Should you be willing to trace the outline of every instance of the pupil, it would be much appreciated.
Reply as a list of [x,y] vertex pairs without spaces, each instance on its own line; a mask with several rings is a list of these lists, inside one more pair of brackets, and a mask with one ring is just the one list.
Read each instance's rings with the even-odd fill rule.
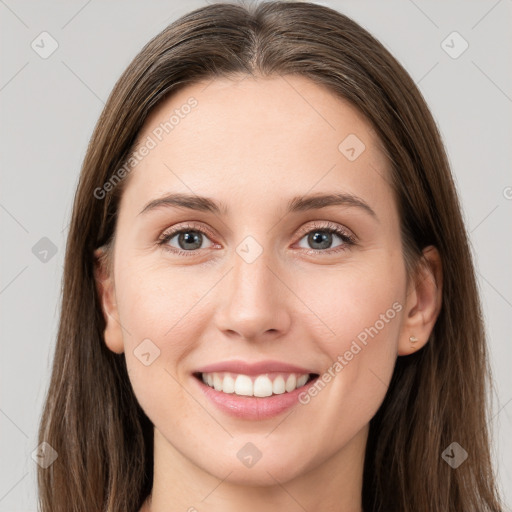
[[[194,248],[192,249],[199,248],[200,248],[201,245],[200,234],[196,232],[188,231],[189,232],[182,233],[179,238],[180,238],[179,242],[190,243],[195,244]],[[186,248],[191,250],[191,247]],[[191,236],[190,233],[194,233]],[[180,244],[181,247],[181,243]]]
[[331,236],[332,236],[331,233],[325,232],[317,232],[319,231],[312,233],[309,238],[310,238],[310,243],[314,244],[318,244],[317,243],[321,245],[321,247],[314,247],[317,248],[323,248],[321,249],[329,248]]

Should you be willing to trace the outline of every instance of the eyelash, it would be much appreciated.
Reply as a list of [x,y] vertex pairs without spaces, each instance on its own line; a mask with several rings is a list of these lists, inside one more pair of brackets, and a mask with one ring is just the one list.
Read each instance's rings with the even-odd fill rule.
[[[345,230],[330,222],[320,224],[315,223],[307,228],[300,230],[300,240],[306,235],[315,231],[322,231],[337,235],[343,240],[343,245],[333,249],[322,250],[316,249],[306,249],[307,254],[312,254],[327,253],[331,255],[346,250],[351,246],[356,245],[356,239]],[[214,238],[213,234],[205,228],[192,224],[187,224],[161,234],[157,242],[158,245],[176,255],[183,256],[196,256],[200,249],[186,251],[170,247],[167,243],[177,234],[193,231],[198,232],[211,238]]]

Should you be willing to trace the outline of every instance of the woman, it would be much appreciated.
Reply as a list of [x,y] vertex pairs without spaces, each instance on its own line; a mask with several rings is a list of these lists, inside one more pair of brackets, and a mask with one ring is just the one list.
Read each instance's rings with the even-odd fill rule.
[[489,374],[483,326],[468,241],[446,155],[432,116],[414,82],[383,46],[355,22],[329,8],[303,2],[269,2],[258,5],[218,4],[198,9],[176,21],[147,44],[119,79],[96,126],[85,158],[75,200],[66,255],[61,319],[52,377],[39,435],[60,454],[50,468],[38,470],[42,511],[314,510],[319,511],[501,511],[489,454],[486,395]]

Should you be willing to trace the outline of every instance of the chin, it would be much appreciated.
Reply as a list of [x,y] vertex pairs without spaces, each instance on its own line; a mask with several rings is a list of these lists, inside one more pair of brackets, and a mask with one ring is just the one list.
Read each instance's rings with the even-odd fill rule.
[[234,458],[222,461],[216,460],[216,464],[212,467],[204,467],[204,469],[216,477],[227,482],[237,485],[256,486],[274,486],[279,483],[283,483],[295,479],[307,470],[304,459],[296,460],[296,456],[290,455],[288,459],[283,453],[278,456],[273,452],[271,457],[265,458],[264,453],[258,461],[244,461],[241,455],[242,462],[235,454]]

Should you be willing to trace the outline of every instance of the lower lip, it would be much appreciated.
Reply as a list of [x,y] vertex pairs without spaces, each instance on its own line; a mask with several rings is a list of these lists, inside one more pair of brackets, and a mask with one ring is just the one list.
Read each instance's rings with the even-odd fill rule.
[[221,392],[205,384],[200,380],[193,376],[202,391],[219,409],[228,414],[235,417],[251,420],[261,420],[274,417],[289,409],[298,403],[299,395],[307,390],[309,386],[315,383],[318,377],[314,378],[305,385],[293,391],[267,397],[258,397],[240,396],[233,393],[231,394]]

